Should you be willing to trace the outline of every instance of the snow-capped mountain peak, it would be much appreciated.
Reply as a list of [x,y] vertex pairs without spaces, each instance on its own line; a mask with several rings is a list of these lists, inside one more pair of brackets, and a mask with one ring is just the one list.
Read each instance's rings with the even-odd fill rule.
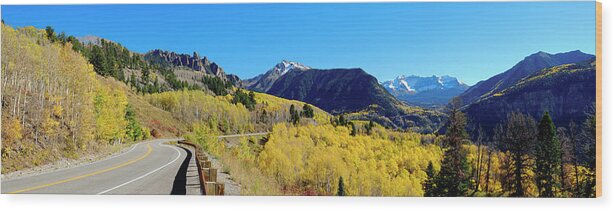
[[275,65],[273,69],[270,71],[273,71],[279,74],[279,75],[283,75],[290,71],[295,70],[306,70],[311,69],[311,67],[304,65],[300,63],[291,61],[283,60],[283,61]]
[[[408,102],[409,102],[415,99],[410,96],[421,95],[421,101],[426,99],[423,95],[441,95],[458,94],[469,87],[465,83],[460,82],[457,78],[445,75],[443,76],[439,76],[435,75],[424,77],[413,75],[408,76],[400,75],[394,79],[383,83],[382,84],[390,93],[399,98]],[[443,102],[444,102],[449,99],[444,99]],[[441,94],[434,94],[439,93]],[[439,96],[432,96],[435,97]]]

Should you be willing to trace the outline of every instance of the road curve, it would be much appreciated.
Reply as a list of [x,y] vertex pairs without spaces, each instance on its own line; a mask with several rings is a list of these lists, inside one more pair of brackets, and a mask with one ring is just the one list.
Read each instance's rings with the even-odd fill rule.
[[219,139],[224,138],[228,138],[250,136],[261,136],[269,134],[271,132],[260,132],[256,133],[252,133],[240,134],[224,135],[217,136]]
[[167,194],[199,194],[186,190],[186,183],[187,167],[193,159],[191,150],[164,143],[174,140],[168,139],[139,142],[126,152],[103,160],[75,167],[47,173],[4,181],[1,182],[1,194],[133,194],[154,194],[158,195]]

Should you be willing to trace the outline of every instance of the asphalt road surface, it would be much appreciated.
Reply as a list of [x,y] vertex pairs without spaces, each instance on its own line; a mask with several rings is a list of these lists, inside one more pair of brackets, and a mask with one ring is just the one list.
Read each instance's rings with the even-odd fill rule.
[[165,143],[173,140],[168,139],[164,140],[156,140],[143,142],[136,144],[126,152],[95,162],[74,167],[32,176],[17,178],[1,182],[1,193],[6,194],[154,194],[158,195],[177,194],[200,194],[198,179],[195,172],[193,155],[192,150]]

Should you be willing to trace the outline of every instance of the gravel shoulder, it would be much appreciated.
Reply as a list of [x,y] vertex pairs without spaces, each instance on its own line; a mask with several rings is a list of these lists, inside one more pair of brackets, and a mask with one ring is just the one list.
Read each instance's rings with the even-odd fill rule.
[[30,168],[7,173],[0,176],[1,180],[7,181],[15,179],[39,175],[71,168],[87,165],[114,157],[122,154],[132,149],[137,143],[131,144],[125,144],[118,146],[112,148],[102,153],[86,155],[80,158],[76,159],[72,159],[64,158],[52,163]]
[[219,182],[223,182],[225,185],[225,195],[237,195],[235,196],[241,195],[241,185],[233,180],[231,175],[227,173],[223,172],[223,166],[222,162],[221,162],[213,156],[208,153],[205,153],[211,162],[212,167],[218,169],[217,174],[217,178]]

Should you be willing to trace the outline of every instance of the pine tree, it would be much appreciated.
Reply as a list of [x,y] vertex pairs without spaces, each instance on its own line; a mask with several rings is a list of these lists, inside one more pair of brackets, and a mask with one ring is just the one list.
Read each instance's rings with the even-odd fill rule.
[[47,26],[45,30],[46,35],[47,39],[51,41],[51,42],[55,42],[56,40],[56,36],[54,30],[51,26]]
[[345,188],[343,178],[341,175],[339,178],[338,187],[337,197],[338,196],[346,196]]
[[106,62],[107,62],[102,51],[100,47],[94,45],[92,48],[91,54],[89,59],[90,63],[94,66],[94,70],[100,75],[104,76],[108,76],[111,75],[107,67],[108,66]]
[[536,168],[536,183],[540,197],[554,197],[557,189],[559,186],[558,179],[561,161],[560,143],[556,135],[556,129],[548,112],[545,112],[539,124],[537,142],[535,146]]
[[291,105],[289,110],[290,118],[290,122],[291,122],[295,125],[297,125],[299,123],[300,117],[298,111],[296,110],[294,105]]
[[596,116],[595,105],[592,105],[587,112],[587,118],[583,124],[583,130],[581,135],[584,139],[583,148],[583,153],[582,163],[587,166],[589,171],[585,174],[585,178],[582,183],[581,192],[582,197],[596,197]]
[[268,115],[266,111],[267,110],[262,110],[262,112],[260,118],[260,122],[263,123],[267,123],[267,119]]
[[356,136],[357,134],[357,130],[354,123],[352,122],[348,123],[351,125],[351,134],[349,135],[353,136]]
[[467,160],[466,153],[462,147],[463,141],[467,138],[466,125],[466,119],[465,115],[461,110],[461,99],[457,97],[450,101],[448,111],[448,127],[445,136],[446,145],[441,169],[436,180],[436,185],[438,188],[438,195],[452,197],[465,195],[468,189],[468,177],[470,169]]
[[518,197],[522,197],[526,195],[524,186],[523,185],[524,178],[528,175],[526,173],[531,167],[529,160],[527,156],[532,154],[533,145],[535,141],[537,132],[536,131],[537,126],[535,121],[531,116],[517,112],[513,112],[508,115],[506,125],[503,126],[504,132],[501,137],[496,137],[500,139],[499,143],[501,144],[502,149],[509,151],[511,156],[511,162],[504,168],[512,170],[512,179],[511,184],[506,186],[507,188],[511,188],[511,196]]
[[423,184],[424,194],[425,197],[433,197],[438,196],[437,189],[437,187],[435,183],[436,173],[432,162],[430,161],[428,165],[426,170],[427,178]]
[[309,105],[308,104],[304,104],[303,107],[302,116],[306,117],[307,118],[313,118],[314,116],[314,112],[313,108]]
[[134,72],[132,72],[130,78],[130,85],[135,88],[137,88],[137,83],[138,83],[136,75]]
[[143,138],[144,132],[141,127],[141,126],[136,119],[136,115],[134,110],[132,106],[128,104],[125,111],[125,118],[128,122],[127,126],[126,127],[126,136],[128,140],[134,142],[139,141]]

